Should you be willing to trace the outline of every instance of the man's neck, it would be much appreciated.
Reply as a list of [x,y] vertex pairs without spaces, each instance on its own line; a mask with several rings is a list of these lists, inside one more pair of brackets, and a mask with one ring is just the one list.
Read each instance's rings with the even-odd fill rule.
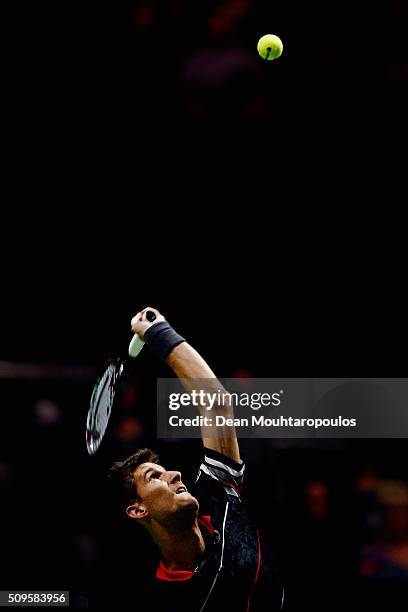
[[162,526],[159,532],[154,539],[159,547],[164,564],[168,570],[188,570],[193,571],[197,565],[199,559],[203,556],[205,549],[205,542],[196,519],[193,524],[185,528],[168,530]]

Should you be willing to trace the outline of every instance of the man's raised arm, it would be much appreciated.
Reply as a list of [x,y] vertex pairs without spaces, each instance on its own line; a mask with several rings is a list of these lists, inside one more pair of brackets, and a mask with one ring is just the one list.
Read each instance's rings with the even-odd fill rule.
[[[233,418],[233,406],[228,394],[224,389],[211,369],[199,353],[171,328],[162,315],[155,309],[149,307],[137,314],[132,320],[132,331],[140,336],[159,358],[164,359],[181,381],[187,392],[202,390],[214,396],[223,398],[221,405],[215,404],[212,408],[211,413],[213,424],[217,415]],[[235,430],[233,426],[218,426],[214,425],[201,428],[203,443],[205,447],[219,452],[235,461],[240,462],[239,448]],[[149,322],[145,317],[146,311],[153,311],[156,315],[155,321]],[[202,405],[199,409],[201,414],[208,414],[206,405]]]

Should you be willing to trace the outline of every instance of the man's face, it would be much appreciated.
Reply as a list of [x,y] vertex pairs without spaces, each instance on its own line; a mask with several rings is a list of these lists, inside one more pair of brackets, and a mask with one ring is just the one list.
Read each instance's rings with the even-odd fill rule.
[[163,524],[179,523],[193,521],[197,515],[199,505],[197,499],[190,494],[181,480],[181,474],[177,471],[168,471],[160,465],[146,462],[136,468],[134,475],[135,483],[139,499],[139,505],[144,507],[151,519]]

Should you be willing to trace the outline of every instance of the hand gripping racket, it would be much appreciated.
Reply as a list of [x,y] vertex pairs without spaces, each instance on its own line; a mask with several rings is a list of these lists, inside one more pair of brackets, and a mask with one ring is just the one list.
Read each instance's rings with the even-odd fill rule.
[[[116,358],[106,367],[102,375],[96,382],[93,389],[87,416],[86,429],[86,442],[88,454],[93,455],[97,451],[105,434],[113,406],[123,390],[124,386],[128,360],[120,358]],[[129,344],[128,353],[129,357],[134,358],[138,356],[144,345],[144,343],[136,333]],[[156,319],[156,314],[152,311],[147,310],[143,315],[145,319],[151,322]]]

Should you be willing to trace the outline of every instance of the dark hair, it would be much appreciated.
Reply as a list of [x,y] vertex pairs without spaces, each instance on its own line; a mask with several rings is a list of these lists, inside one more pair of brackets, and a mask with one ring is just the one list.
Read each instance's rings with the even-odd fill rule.
[[159,463],[159,457],[157,453],[148,448],[142,448],[121,462],[115,462],[109,471],[109,477],[116,490],[117,497],[121,504],[128,505],[139,499],[134,478],[134,473],[137,467],[142,464],[148,462],[155,463]]

